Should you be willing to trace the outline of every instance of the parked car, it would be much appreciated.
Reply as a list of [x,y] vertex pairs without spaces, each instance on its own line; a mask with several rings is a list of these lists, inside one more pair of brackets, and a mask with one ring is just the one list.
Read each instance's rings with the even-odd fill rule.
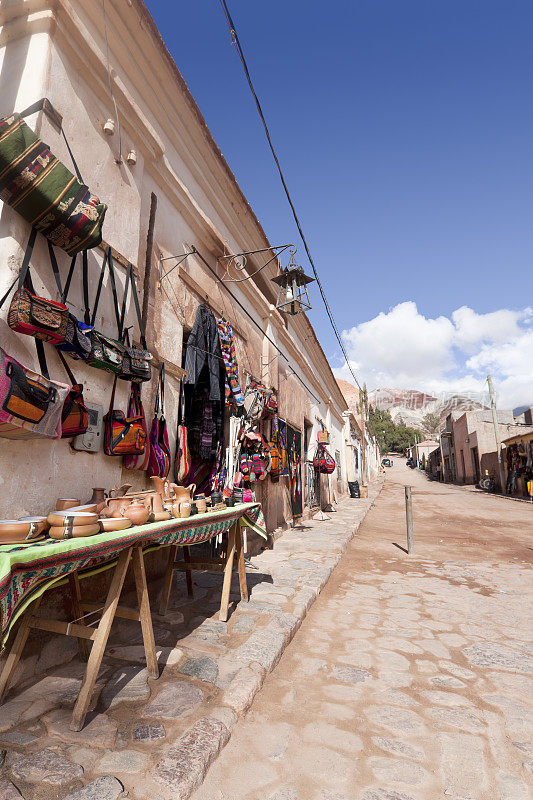
[[391,459],[387,458],[383,458],[381,462],[381,465],[384,467],[392,467],[393,464]]

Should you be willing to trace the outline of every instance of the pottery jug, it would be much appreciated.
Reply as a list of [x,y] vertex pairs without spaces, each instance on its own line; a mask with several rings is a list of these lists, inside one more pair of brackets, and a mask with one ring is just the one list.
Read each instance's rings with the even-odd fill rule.
[[167,500],[171,498],[171,485],[167,479],[160,478],[159,476],[151,476],[150,480],[152,480],[155,486],[155,490],[160,494],[163,500]]
[[191,502],[193,499],[193,495],[196,488],[196,484],[190,484],[188,487],[180,486],[172,482],[170,485],[171,490],[173,493],[174,502],[182,503],[183,502]]
[[115,518],[124,516],[123,512],[130,502],[130,498],[124,497],[117,498],[108,498],[100,513],[102,517],[106,518],[115,517]]
[[150,511],[141,500],[133,500],[123,511],[123,516],[124,516],[131,520],[133,525],[144,525],[148,520]]
[[106,498],[105,493],[105,489],[102,487],[96,487],[98,488],[93,488],[91,497],[88,501],[89,504],[96,504],[98,513],[100,513],[104,507]]

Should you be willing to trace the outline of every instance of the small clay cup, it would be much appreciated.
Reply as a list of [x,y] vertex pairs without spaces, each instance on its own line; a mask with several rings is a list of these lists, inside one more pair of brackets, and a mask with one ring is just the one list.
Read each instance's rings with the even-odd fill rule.
[[80,500],[73,498],[59,498],[56,503],[56,511],[63,511],[80,505]]
[[197,506],[195,502],[194,502],[192,503],[191,504],[190,516],[196,515],[198,514],[198,510]]
[[211,493],[211,503],[213,506],[217,505],[221,503],[223,499],[222,493],[217,491]]
[[191,503],[187,502],[181,502],[179,505],[179,517],[182,518],[186,518],[190,516],[191,512]]

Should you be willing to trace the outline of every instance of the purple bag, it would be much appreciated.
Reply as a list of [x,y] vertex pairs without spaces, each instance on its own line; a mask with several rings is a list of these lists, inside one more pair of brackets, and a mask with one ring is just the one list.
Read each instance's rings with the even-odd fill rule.
[[148,472],[149,476],[157,476],[164,479],[168,477],[170,470],[171,459],[167,429],[164,414],[164,380],[165,370],[164,363],[161,363],[156,391],[156,397],[154,411],[154,415],[149,436],[149,446],[150,452],[148,466]]

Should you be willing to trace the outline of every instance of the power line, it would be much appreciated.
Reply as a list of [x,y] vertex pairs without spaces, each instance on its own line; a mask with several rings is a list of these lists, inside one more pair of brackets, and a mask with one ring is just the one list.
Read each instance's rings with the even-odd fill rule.
[[358,388],[363,391],[351,366],[344,346],[324,291],[305,236],[283,173],[276,151],[272,142],[269,129],[262,110],[261,104],[255,91],[238,35],[227,5],[226,0],[219,0],[228,24],[232,42],[236,49],[242,64],[249,87],[252,94],[263,125],[269,146],[276,164],[281,181],[297,227],[311,266],[334,333],[344,356],[349,370]]

